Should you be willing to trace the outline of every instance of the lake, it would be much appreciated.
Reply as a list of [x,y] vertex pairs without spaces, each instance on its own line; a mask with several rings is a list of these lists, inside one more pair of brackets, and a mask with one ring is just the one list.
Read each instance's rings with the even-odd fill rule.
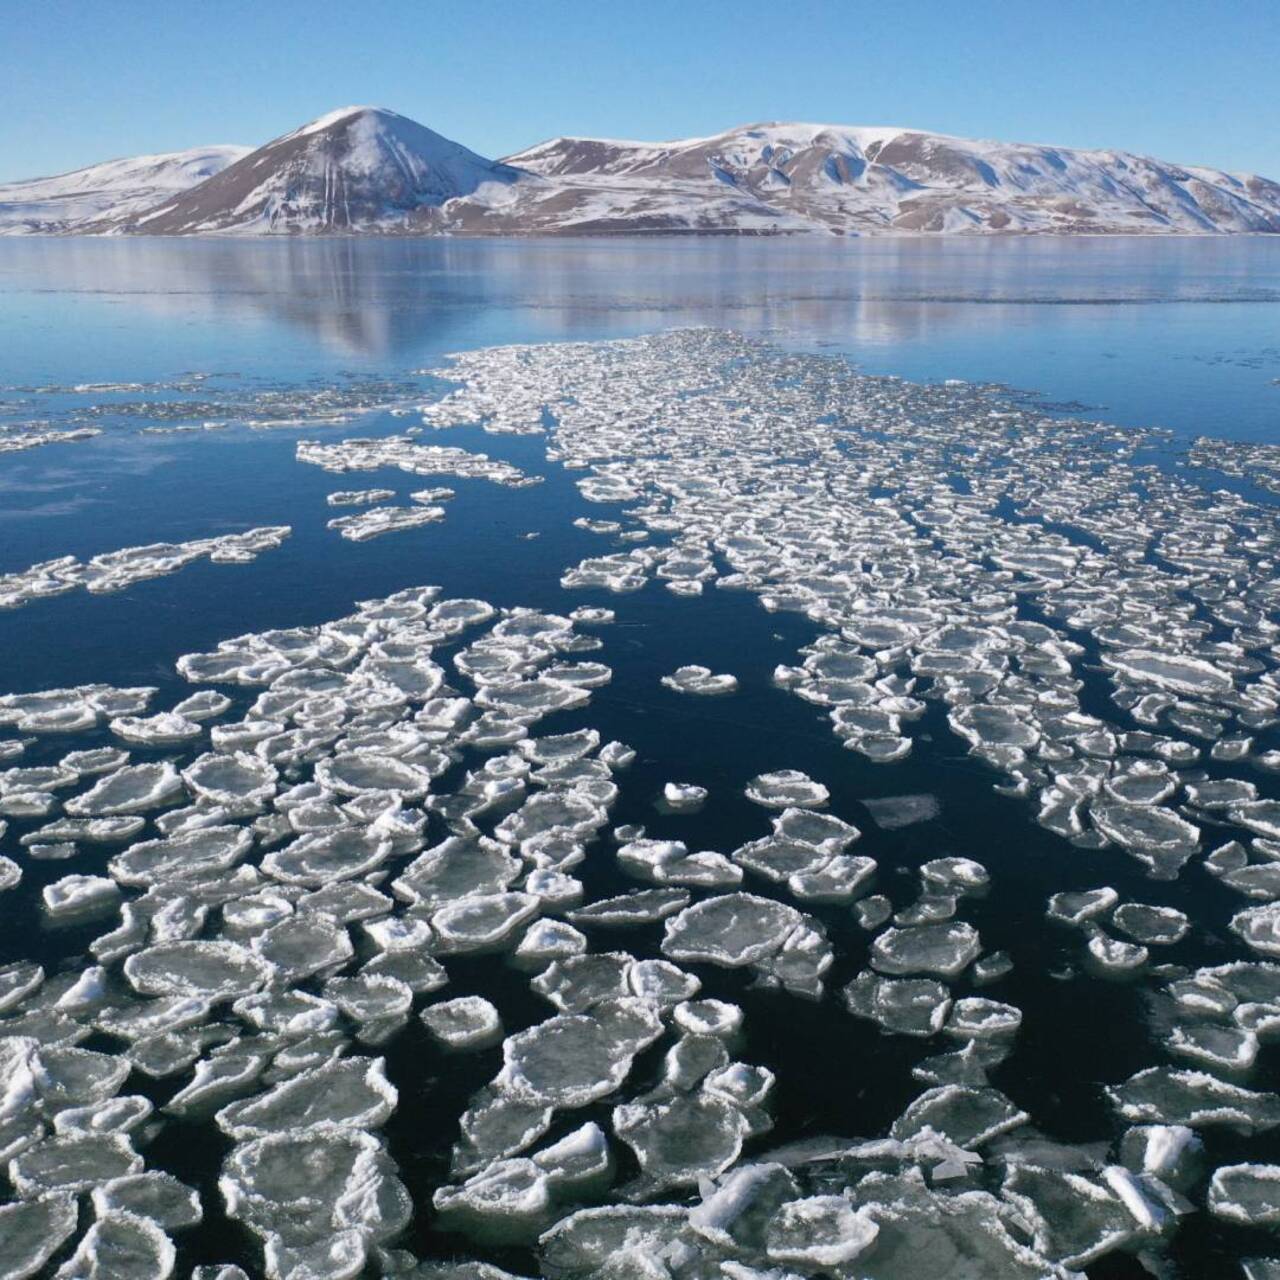
[[[586,858],[543,862],[594,901],[661,886],[700,902],[740,890],[804,914],[811,951],[723,964],[694,948],[678,964],[746,1017],[732,1059],[772,1071],[771,1128],[748,1115],[743,1160],[798,1143],[882,1138],[933,1078],[974,1087],[967,1064],[920,1065],[967,1043],[991,1055],[985,1080],[1031,1118],[967,1136],[988,1163],[961,1184],[995,1197],[1008,1167],[1046,1168],[1018,1185],[1056,1234],[1044,1255],[1095,1277],[1145,1276],[1139,1252],[1178,1277],[1237,1276],[1240,1258],[1280,1253],[1267,1230],[1205,1207],[1214,1168],[1280,1161],[1279,998],[1192,974],[1243,961],[1260,989],[1273,982],[1269,916],[1233,921],[1280,898],[1270,801],[1278,798],[1274,568],[1280,545],[1280,243],[1265,238],[1146,240],[149,241],[0,239],[0,585],[41,562],[288,527],[276,545],[191,550],[94,588],[25,578],[0,618],[0,693],[153,686],[152,714],[209,687],[231,701],[171,741],[112,732],[110,700],[76,733],[26,729],[0,702],[3,767],[45,769],[78,750],[123,744],[137,763],[190,765],[215,723],[271,718],[254,699],[314,683],[315,752],[280,761],[279,790],[309,782],[344,716],[386,757],[388,725],[422,724],[391,704],[336,707],[329,661],[313,654],[264,678],[183,679],[174,663],[244,635],[323,626],[368,602],[427,585],[506,610],[613,609],[611,623],[581,615],[555,661],[607,666],[539,684],[553,649],[525,636],[486,648],[432,620],[430,598],[404,604],[405,639],[342,660],[400,662],[411,640],[435,657],[453,690],[503,720],[508,675],[551,698],[530,737],[588,729],[636,749],[627,769],[585,759],[567,794],[618,791],[579,832]],[[14,864],[0,965],[42,964],[47,985],[1,1008],[29,1033],[117,1057],[133,1042],[103,1030],[102,1012],[200,986],[204,973],[139,985],[123,958],[169,942],[259,938],[263,924],[229,925],[231,901],[301,918],[296,899],[321,881],[271,875],[236,892],[119,875],[124,899],[169,903],[165,921],[104,963],[104,990],[37,1023],[94,959],[87,948],[120,920],[105,866],[121,849],[82,836],[21,842],[98,781],[88,770],[4,781],[0,849]],[[412,1259],[485,1259],[527,1276],[546,1263],[533,1240],[472,1206],[433,1215],[464,1111],[504,1064],[500,1043],[450,1055],[415,1017],[430,1003],[470,994],[491,1001],[507,1034],[535,1029],[556,1012],[502,944],[444,946],[431,943],[450,980],[381,1037],[342,1004],[343,1053],[382,1056],[399,1101],[378,1129],[415,1211],[400,1233],[356,1223],[354,1251],[405,1250],[379,1264],[411,1274]],[[637,1036],[628,1084],[558,1108],[545,1136],[488,1154],[515,1158],[593,1121],[608,1138],[617,1173],[567,1196],[537,1230],[581,1203],[693,1203],[737,1156],[664,1183],[642,1157],[693,1167],[735,1106],[702,1090],[686,1151],[650,1112],[619,1118],[614,1103],[655,1106],[672,1040]],[[226,1261],[261,1268],[252,1215],[225,1215],[217,1176],[253,1136],[218,1129],[211,1104],[163,1112],[191,1071],[147,1074],[135,1059],[118,1092],[156,1106],[131,1130],[148,1169],[168,1171],[200,1191],[204,1223],[170,1228],[182,1267]],[[528,795],[559,795],[563,782],[483,771],[484,759],[538,750],[440,724],[411,749],[444,803],[370,868],[337,867],[330,880],[388,887],[423,846],[469,830],[481,782],[493,783],[474,824],[524,856],[518,887],[541,849],[502,827]],[[851,861],[783,873],[750,852],[785,806],[743,794],[753,778],[796,769],[828,793],[805,802],[860,829],[842,856],[874,859],[874,883],[815,889],[803,876],[855,874]],[[860,974],[865,986],[907,975],[1022,1014],[1016,1036],[965,1029],[923,986],[924,1034],[846,1006]],[[1205,1146],[1168,1177],[1169,1202],[1136,1180],[1130,1192],[1161,1225],[1140,1227],[1102,1171],[1134,1163],[1120,1136],[1143,1119],[1195,1128]],[[939,1274],[1031,1275],[959,1244],[932,1220],[926,1196],[859,1263],[876,1280],[909,1274],[892,1251],[916,1249]],[[871,896],[949,948],[963,921],[1012,971],[886,958],[856,904]],[[1150,1067],[1205,1071],[1249,1097],[1220,1125],[1171,1092],[1140,1104],[1104,1094]],[[673,961],[676,900],[623,928],[580,920],[591,951]],[[1048,898],[1105,886],[1184,925],[1176,940],[1079,902],[1077,927],[1045,924]],[[183,1034],[205,1060],[269,1034],[217,997]],[[354,916],[339,922],[357,957],[283,982],[316,997],[393,943]],[[793,1166],[805,1194],[840,1193],[890,1162],[846,1154]],[[328,498],[376,486],[421,523],[383,536],[347,538],[369,503]],[[636,872],[646,838],[723,856],[668,882]],[[737,678],[733,693],[699,697],[662,682],[689,663]],[[219,807],[191,785],[137,806],[155,839],[167,809]],[[69,876],[90,876],[85,904],[49,913],[46,890]],[[1223,1002],[1206,1022],[1177,1002],[1187,979]],[[249,829],[270,805],[226,802],[217,823]],[[330,792],[309,796],[319,824],[351,825]],[[245,1096],[290,1079],[289,1068],[261,1065]],[[1157,831],[1137,830],[1146,805],[1170,816]],[[706,799],[665,795],[667,782],[706,788]],[[35,434],[96,433],[19,449]],[[1070,1176],[1103,1188],[1093,1207]],[[1243,756],[1211,748],[1249,735]],[[549,887],[541,914],[566,916]],[[1234,839],[1241,853],[1202,857]]]

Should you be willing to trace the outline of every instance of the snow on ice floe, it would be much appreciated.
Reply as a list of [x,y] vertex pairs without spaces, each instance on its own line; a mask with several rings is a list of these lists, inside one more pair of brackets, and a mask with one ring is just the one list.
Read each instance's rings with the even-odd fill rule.
[[[492,430],[535,430],[604,518],[578,523],[610,544],[562,573],[564,609],[509,609],[412,587],[331,622],[234,637],[178,663],[189,697],[95,685],[0,697],[9,890],[45,903],[46,947],[78,946],[75,963],[0,969],[1,1114],[19,1195],[12,1256],[42,1261],[40,1232],[86,1267],[129,1250],[162,1274],[173,1235],[216,1208],[152,1164],[149,1138],[176,1123],[219,1133],[225,1211],[255,1237],[266,1276],[412,1271],[410,1218],[448,1224],[481,1256],[516,1242],[544,1274],[787,1275],[1071,1275],[1112,1251],[1174,1254],[1184,1197],[1227,1229],[1272,1209],[1270,1168],[1247,1145],[1280,1123],[1264,1064],[1280,1026],[1280,824],[1271,731],[1280,713],[1270,568],[1280,537],[1267,510],[1144,465],[1134,451],[1158,436],[1051,418],[962,383],[920,388],[702,330],[611,344],[511,348],[458,356],[450,373],[461,389],[422,415],[441,429],[465,411]],[[796,699],[849,769],[809,764],[708,786],[672,781],[650,836],[634,820],[677,763],[629,791],[637,751],[598,729],[592,699],[614,674],[597,656],[615,614],[596,600],[662,585],[695,611],[722,590],[800,620],[806,639],[777,665],[767,697]],[[902,1037],[900,1118],[877,1138],[832,1140],[802,1155],[766,1153],[773,1095],[796,1087],[752,1059],[759,1010],[795,998],[816,1001],[835,1035]],[[1012,1065],[1026,1025],[1045,1035],[1033,970],[1078,988],[1102,980],[1146,1030],[1146,1057],[1100,1074],[1093,1122],[1111,1143],[1050,1143]],[[403,1048],[428,1045],[434,1062],[481,1072],[457,1120],[449,1166],[404,1186],[381,1131],[420,1088]],[[522,486],[536,478],[481,455],[426,445],[415,435],[299,445],[299,458],[337,473],[388,468]],[[1039,823],[1042,842],[971,848],[919,780],[892,780],[923,750],[956,761],[999,809]],[[1028,952],[1014,936],[982,950],[1007,904],[1011,857],[1043,881],[1052,928]],[[343,491],[351,530],[422,518],[448,494],[425,488],[384,514],[393,491]],[[664,681],[680,692],[727,692],[734,678],[687,666]],[[1214,1172],[1195,1133],[1217,1127],[1246,1148]],[[726,846],[704,835],[730,804],[755,820]],[[96,1186],[94,1227],[65,1208]],[[1213,901],[1181,892],[1204,874]],[[166,1081],[159,1108],[140,1080]],[[1193,967],[1208,936],[1216,963]]]
[[442,520],[446,512],[439,506],[393,507],[375,506],[355,514],[334,518],[327,522],[327,527],[337,531],[348,540],[362,542],[387,533],[422,527]]
[[735,676],[728,674],[713,674],[708,667],[697,665],[687,665],[676,669],[671,675],[662,677],[661,683],[666,687],[680,693],[708,696],[722,695],[734,692],[738,687],[738,681]]

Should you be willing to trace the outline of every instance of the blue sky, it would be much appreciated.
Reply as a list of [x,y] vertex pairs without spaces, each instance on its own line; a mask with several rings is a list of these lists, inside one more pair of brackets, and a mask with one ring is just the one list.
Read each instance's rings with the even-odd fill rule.
[[1280,0],[891,0],[640,0],[624,5],[610,0],[173,0],[0,0],[0,180],[56,172],[115,156],[221,142],[258,144],[336,106],[362,102],[389,106],[492,157],[561,133],[647,138],[688,137],[762,119],[901,125],[971,136],[1133,149],[1169,160],[1280,174]]

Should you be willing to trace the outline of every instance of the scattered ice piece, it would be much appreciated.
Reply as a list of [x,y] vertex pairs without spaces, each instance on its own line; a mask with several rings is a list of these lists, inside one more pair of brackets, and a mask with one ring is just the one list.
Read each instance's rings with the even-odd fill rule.
[[760,775],[750,781],[746,790],[747,798],[764,807],[783,809],[792,807],[813,808],[823,808],[829,799],[829,793],[826,787],[816,782],[800,771],[786,769]]
[[45,886],[42,891],[42,898],[46,912],[54,919],[86,916],[109,909],[119,901],[119,889],[114,880],[90,875],[70,874]]
[[472,1051],[489,1047],[502,1039],[502,1024],[497,1009],[488,1001],[478,996],[465,996],[428,1006],[419,1016],[433,1038],[447,1049]]
[[883,973],[894,975],[929,974],[950,978],[958,976],[980,953],[981,945],[977,930],[963,921],[888,929],[876,937],[872,945],[871,963]]
[[707,696],[715,696],[735,692],[739,686],[737,678],[729,674],[713,674],[709,668],[695,664],[680,667],[670,675],[661,678],[662,685],[679,693]]
[[395,489],[372,488],[371,489],[334,491],[327,495],[326,502],[331,506],[358,506],[388,501],[396,496]]
[[912,794],[861,800],[862,805],[867,808],[877,826],[885,830],[895,830],[918,823],[933,820],[940,812],[940,804],[936,797],[926,794]]
[[675,812],[692,811],[699,809],[705,804],[708,793],[706,788],[695,784],[667,782],[663,789],[660,806]]
[[780,949],[788,937],[804,920],[802,914],[786,904],[744,893],[715,897],[693,904],[668,921],[662,945],[663,954],[678,962],[703,961],[728,967],[739,967],[759,962]]

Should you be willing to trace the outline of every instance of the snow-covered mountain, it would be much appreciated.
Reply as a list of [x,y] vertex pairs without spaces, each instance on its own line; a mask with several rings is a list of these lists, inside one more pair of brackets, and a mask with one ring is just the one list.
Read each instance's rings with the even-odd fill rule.
[[479,209],[510,198],[509,189],[519,176],[511,167],[490,161],[399,114],[375,107],[348,107],[328,114],[258,148],[212,178],[140,215],[127,228],[145,234],[238,233],[432,232],[440,229],[439,207],[462,196]]
[[[561,137],[508,157],[508,163],[551,179],[562,191],[550,221],[561,231],[660,230],[825,230],[842,233],[929,232],[1183,233],[1280,232],[1280,184],[1251,175],[1170,164],[1129,153],[969,140],[903,129],[774,123],[748,126],[711,137],[662,144]],[[524,217],[543,230],[536,199]]]
[[206,180],[249,153],[249,147],[222,145],[171,153],[112,160],[59,175],[0,185],[0,234],[75,233],[94,223],[99,230],[154,207],[157,203]]
[[382,234],[514,235],[698,233],[975,234],[1009,232],[1071,234],[1280,233],[1280,183],[1252,175],[1168,163],[1130,153],[972,140],[897,128],[775,123],[746,126],[711,137],[656,143],[561,137],[493,162],[385,108],[351,107],[330,113],[247,154],[237,147],[113,162],[57,178],[0,187],[0,231],[155,234],[377,233]]

